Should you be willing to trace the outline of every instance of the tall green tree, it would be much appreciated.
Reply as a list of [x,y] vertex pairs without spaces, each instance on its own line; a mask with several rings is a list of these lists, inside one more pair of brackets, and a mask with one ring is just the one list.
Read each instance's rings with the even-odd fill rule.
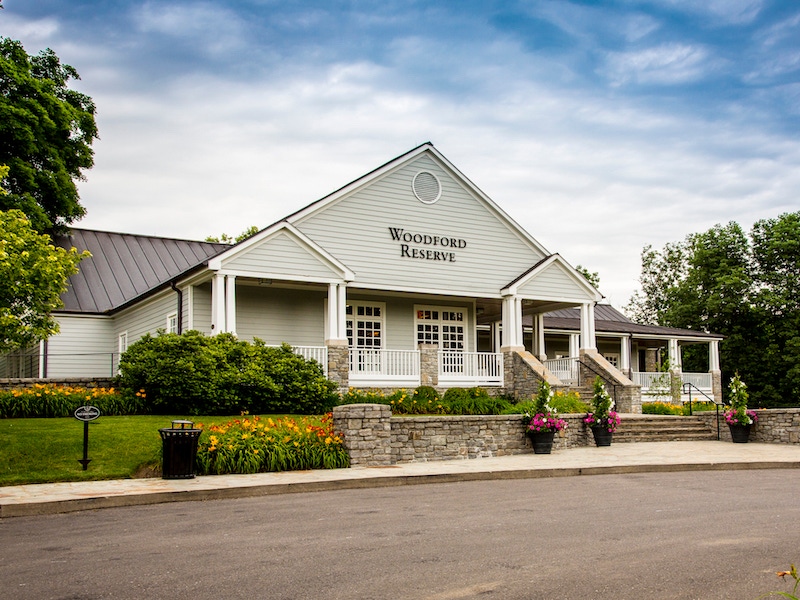
[[[641,292],[635,293],[626,309],[631,318],[654,324],[719,333],[726,336],[719,348],[724,381],[737,372],[747,384],[756,403],[762,406],[797,405],[800,401],[800,242],[800,212],[760,221],[754,225],[749,235],[735,222],[716,226],[705,232],[689,235],[684,241],[668,244],[659,251],[646,246],[642,254]],[[706,370],[708,357],[703,347],[685,349],[684,362],[685,370]]]
[[35,231],[24,213],[18,210],[0,211],[0,352],[25,348],[58,332],[58,324],[50,313],[62,305],[60,296],[66,289],[68,277],[76,272],[78,262],[89,253],[79,254],[74,247],[69,251],[53,245],[49,236]]
[[41,232],[57,232],[84,215],[86,210],[80,203],[76,181],[84,179],[84,171],[93,166],[92,144],[97,135],[94,103],[90,97],[68,87],[68,81],[81,79],[74,67],[62,64],[53,50],[47,49],[34,56],[28,55],[20,42],[0,37],[0,164],[5,164],[10,168],[4,187],[9,193],[0,197],[0,210],[19,209],[28,215],[34,228]]

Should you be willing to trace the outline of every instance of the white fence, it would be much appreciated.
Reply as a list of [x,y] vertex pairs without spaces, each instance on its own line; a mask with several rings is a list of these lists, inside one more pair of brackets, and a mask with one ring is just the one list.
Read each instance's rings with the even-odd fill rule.
[[503,355],[498,353],[474,352],[438,351],[438,382],[440,386],[462,387],[481,386],[504,386],[504,368]]
[[579,383],[580,372],[579,371],[579,357],[567,357],[569,358],[548,359],[543,362],[544,366],[554,375],[565,384],[570,385],[575,385]]
[[350,348],[349,384],[356,387],[365,386],[388,387],[401,385],[418,386],[420,382],[420,352],[415,350],[391,350]]
[[710,373],[682,373],[682,384],[689,383],[693,385],[704,392],[713,391],[712,377]]

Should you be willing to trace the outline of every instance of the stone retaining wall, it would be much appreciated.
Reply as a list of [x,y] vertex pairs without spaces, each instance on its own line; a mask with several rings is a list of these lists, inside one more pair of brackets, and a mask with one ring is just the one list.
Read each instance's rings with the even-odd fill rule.
[[[780,408],[776,409],[760,409],[755,411],[758,416],[758,420],[751,429],[750,441],[770,443],[800,444],[800,408]],[[731,441],[731,437],[729,428],[725,421],[723,412],[720,410],[720,440]],[[716,431],[716,412],[701,412],[694,415],[708,422],[714,431]]]
[[[533,452],[532,445],[525,433],[520,415],[392,417],[388,406],[379,404],[352,404],[335,407],[333,411],[334,428],[344,434],[345,443],[351,458],[351,466],[382,466],[400,463],[490,457]],[[584,414],[563,415],[569,426],[555,438],[554,450],[594,444],[591,432],[582,421]]]

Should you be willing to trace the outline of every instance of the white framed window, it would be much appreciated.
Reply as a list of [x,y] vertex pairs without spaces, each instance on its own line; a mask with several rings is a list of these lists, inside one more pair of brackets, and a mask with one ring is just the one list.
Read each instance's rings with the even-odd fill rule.
[[120,354],[124,353],[127,349],[128,345],[128,332],[126,331],[119,334],[118,339],[118,350]]
[[346,304],[346,332],[349,346],[355,348],[379,349],[383,348],[385,327],[385,303],[357,302],[353,301]]
[[417,344],[428,344],[435,345],[444,350],[465,351],[467,344],[467,335],[466,330],[467,310],[455,307],[417,306],[415,310],[415,323]]
[[166,333],[173,333],[178,334],[178,318],[177,313],[172,313],[166,316]]
[[608,354],[603,354],[604,358],[613,366],[616,368],[619,368],[620,354],[616,353],[606,353]]

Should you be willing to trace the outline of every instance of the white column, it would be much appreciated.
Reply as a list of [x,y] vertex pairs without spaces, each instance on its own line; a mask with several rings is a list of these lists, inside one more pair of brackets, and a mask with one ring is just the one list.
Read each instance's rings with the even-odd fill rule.
[[519,349],[521,338],[521,302],[516,298],[512,296],[503,297],[502,308],[502,325],[503,341],[501,349],[513,350]]
[[236,336],[236,276],[229,275],[225,277],[225,286],[226,290],[225,299],[225,318],[226,322],[225,331]]
[[536,352],[540,360],[546,360],[547,356],[545,344],[544,325],[544,314],[541,313],[534,316],[535,332],[536,338]]
[[217,273],[212,280],[212,313],[211,317],[212,321],[211,327],[213,336],[225,331],[225,276]]
[[580,334],[576,333],[569,335],[569,357],[574,358],[579,356],[580,340]]
[[718,371],[720,370],[719,355],[719,342],[716,340],[709,342],[709,372]]
[[623,336],[620,341],[620,370],[625,373],[629,373],[630,369],[631,346],[630,341],[630,337],[626,336]]
[[592,303],[581,304],[581,331],[580,348],[586,350],[597,350],[594,320],[594,304]]
[[342,340],[346,345],[347,341],[346,316],[346,307],[347,303],[346,296],[346,291],[347,287],[346,284],[339,284],[337,292],[338,296],[337,309],[337,321],[338,339]]
[[494,352],[499,352],[502,345],[502,321],[493,321],[492,326],[493,345],[492,347]]
[[680,349],[677,339],[669,339],[668,344],[668,357],[671,370],[682,370]]
[[325,333],[325,339],[328,340],[338,339],[339,335],[338,296],[338,284],[329,284],[327,303],[327,317],[326,324],[327,330]]

